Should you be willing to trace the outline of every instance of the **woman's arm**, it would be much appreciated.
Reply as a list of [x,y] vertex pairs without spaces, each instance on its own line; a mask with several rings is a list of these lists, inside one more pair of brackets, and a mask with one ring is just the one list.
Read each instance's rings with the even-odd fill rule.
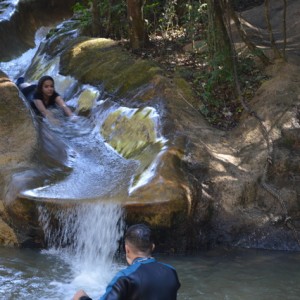
[[64,113],[68,116],[72,116],[73,114],[69,107],[66,105],[64,101],[61,97],[62,96],[57,96],[55,99],[56,104],[63,109]]
[[50,123],[54,125],[58,125],[59,123],[59,121],[54,117],[53,113],[46,108],[42,101],[43,100],[35,99],[33,101],[36,107],[39,111]]
[[44,117],[53,117],[53,115],[51,111],[47,110],[45,106],[42,101],[43,100],[38,99],[34,99],[33,101],[36,107],[39,111]]

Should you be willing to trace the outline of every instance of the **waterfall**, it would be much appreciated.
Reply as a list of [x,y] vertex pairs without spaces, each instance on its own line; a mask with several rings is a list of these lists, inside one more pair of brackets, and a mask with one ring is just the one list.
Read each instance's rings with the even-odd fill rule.
[[106,202],[92,203],[83,202],[75,205],[50,208],[44,205],[39,205],[39,220],[45,235],[45,240],[48,245],[47,255],[51,254],[59,256],[65,262],[70,266],[73,276],[71,286],[79,288],[85,288],[89,291],[94,290],[98,297],[103,292],[106,285],[115,273],[117,266],[113,262],[114,256],[118,249],[119,242],[122,236],[124,227],[123,217],[123,211],[121,205],[116,203],[104,203]]

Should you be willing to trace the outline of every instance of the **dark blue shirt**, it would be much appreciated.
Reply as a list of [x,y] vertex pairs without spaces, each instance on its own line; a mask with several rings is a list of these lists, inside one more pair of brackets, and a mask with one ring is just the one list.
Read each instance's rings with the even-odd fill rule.
[[158,262],[153,258],[137,258],[129,267],[117,273],[107,287],[105,294],[98,300],[177,300],[177,292],[180,287],[179,280],[176,271],[172,266]]

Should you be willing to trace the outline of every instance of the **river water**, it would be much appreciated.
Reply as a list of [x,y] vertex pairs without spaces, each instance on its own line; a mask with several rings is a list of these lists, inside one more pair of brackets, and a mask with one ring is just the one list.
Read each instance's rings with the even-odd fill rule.
[[[158,260],[171,264],[176,267],[181,283],[178,300],[263,300],[280,300],[284,299],[293,300],[300,299],[300,253],[274,252],[259,250],[243,250],[217,250],[200,253],[194,256],[166,256],[156,255]],[[42,251],[10,249],[0,248],[0,299],[62,299],[70,300],[75,291],[79,288],[84,288],[95,299],[100,296],[104,289],[106,283],[118,269],[125,266],[121,264],[113,264],[109,273],[97,282],[95,279],[105,265],[95,265],[79,277],[75,277],[72,265],[63,257],[54,251]]]

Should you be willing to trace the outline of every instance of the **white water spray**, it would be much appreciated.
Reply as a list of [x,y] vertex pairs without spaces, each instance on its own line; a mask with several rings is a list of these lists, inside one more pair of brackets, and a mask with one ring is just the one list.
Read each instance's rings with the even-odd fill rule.
[[51,210],[43,205],[39,207],[40,218],[39,219],[44,231],[46,241],[49,246],[47,253],[57,255],[65,261],[69,265],[73,275],[72,281],[69,287],[64,287],[61,289],[72,289],[73,292],[77,289],[85,288],[92,296],[93,293],[97,296],[104,292],[104,288],[113,276],[116,270],[117,266],[113,264],[113,259],[118,247],[119,240],[122,238],[124,224],[122,217],[123,213],[121,205],[113,203],[82,203],[66,207],[57,207]]

